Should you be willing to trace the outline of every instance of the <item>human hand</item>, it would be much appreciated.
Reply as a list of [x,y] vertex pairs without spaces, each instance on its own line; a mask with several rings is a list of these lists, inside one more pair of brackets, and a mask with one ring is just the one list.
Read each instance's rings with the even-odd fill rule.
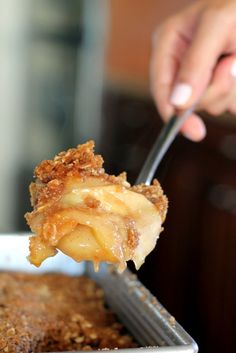
[[[199,108],[205,110],[213,115],[218,115],[227,110],[236,114],[236,0],[199,0],[174,16],[166,20],[161,27],[157,29],[154,38],[154,45],[151,63],[151,90],[159,111],[165,121],[169,119],[176,109],[185,109],[201,97]],[[205,124],[197,114],[192,114],[182,128],[183,135],[194,141],[201,141],[206,135]]]

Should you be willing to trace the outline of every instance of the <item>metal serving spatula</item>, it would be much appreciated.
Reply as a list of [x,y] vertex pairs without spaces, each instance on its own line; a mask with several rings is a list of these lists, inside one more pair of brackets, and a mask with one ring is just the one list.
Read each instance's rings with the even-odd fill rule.
[[150,152],[149,153],[147,158],[136,181],[136,184],[145,183],[146,185],[150,185],[157,168],[159,165],[163,157],[173,141],[180,130],[183,124],[191,114],[192,114],[196,107],[197,103],[186,110],[178,115],[178,114],[172,116],[170,120],[165,124],[157,138]]

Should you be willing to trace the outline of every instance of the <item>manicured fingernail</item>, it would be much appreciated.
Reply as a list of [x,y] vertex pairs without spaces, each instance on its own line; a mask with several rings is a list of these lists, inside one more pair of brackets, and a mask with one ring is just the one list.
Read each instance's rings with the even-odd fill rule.
[[173,105],[177,106],[181,106],[187,103],[190,98],[192,94],[192,88],[190,85],[183,83],[176,85],[173,90],[170,99],[170,103]]
[[236,60],[234,60],[231,67],[231,73],[232,77],[236,78]]

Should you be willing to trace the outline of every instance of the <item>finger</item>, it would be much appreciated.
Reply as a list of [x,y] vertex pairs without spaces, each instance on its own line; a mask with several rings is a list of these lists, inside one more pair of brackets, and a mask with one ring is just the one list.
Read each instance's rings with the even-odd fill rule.
[[194,4],[180,13],[166,21],[154,35],[154,46],[150,69],[151,77],[151,86],[154,99],[161,114],[164,118],[166,120],[172,115],[174,110],[169,101],[170,94],[180,65],[181,60],[185,53],[190,42],[192,36],[194,32],[195,24],[199,15],[200,8],[199,4]]
[[198,142],[205,138],[206,134],[206,129],[205,125],[203,121],[198,115],[194,114],[192,114],[188,119],[183,126],[181,130],[182,134],[187,138],[195,142]]
[[151,92],[159,112],[162,118],[166,121],[173,114],[174,110],[173,105],[169,104],[168,99],[172,86],[172,76],[175,76],[175,72],[177,71],[177,66],[175,62],[171,60],[164,65],[169,66],[168,70],[168,74],[164,74],[162,77],[158,77],[159,73],[157,67],[154,68],[151,75],[155,78],[152,79],[151,86]]
[[222,114],[227,111],[230,107],[230,102],[228,98],[224,98],[226,99],[222,99],[220,102],[216,102],[212,103],[205,109],[204,110],[208,113],[213,116],[218,116]]
[[177,71],[179,67],[180,59],[185,51],[187,46],[185,42],[180,38],[178,36],[176,32],[176,27],[177,25],[174,20],[170,20],[158,33],[156,36],[154,47],[153,54],[151,61],[150,71],[151,75],[151,90],[159,111],[162,116],[166,121],[169,117],[173,114],[174,110],[173,106],[169,102],[169,97],[176,75]]
[[235,86],[236,76],[236,55],[231,55],[224,58],[218,63],[216,67],[209,87],[201,100],[200,104],[200,108],[208,111],[212,114],[214,114],[214,108],[216,108],[217,113],[221,112],[229,108],[226,104],[231,101],[231,92]]
[[229,112],[233,114],[234,115],[236,115],[236,103],[235,103],[231,105],[229,109]]
[[193,35],[201,7],[200,3],[195,3],[168,20],[156,32],[154,36],[152,57],[150,66],[151,82],[151,89],[156,105],[164,120],[168,120],[175,110],[169,101],[170,93],[173,87],[173,84],[176,78],[176,74],[178,71],[181,60],[185,53]]
[[200,98],[210,81],[215,66],[219,57],[225,50],[227,46],[226,43],[227,34],[229,30],[229,26],[222,26],[222,17],[217,12],[211,13],[213,12],[205,13],[201,19],[190,46],[186,53],[178,73],[176,84],[170,97],[170,101],[174,106],[184,108],[188,107]]
[[235,113],[236,109],[236,84],[235,82],[233,89],[232,87],[230,95],[223,99],[219,102],[215,102],[214,104],[208,105],[210,106],[206,109],[205,110],[210,114],[214,116],[218,116],[228,111],[232,113]]
[[234,89],[232,91],[229,104],[228,105],[228,106],[227,110],[234,115],[236,114],[236,83],[235,81]]

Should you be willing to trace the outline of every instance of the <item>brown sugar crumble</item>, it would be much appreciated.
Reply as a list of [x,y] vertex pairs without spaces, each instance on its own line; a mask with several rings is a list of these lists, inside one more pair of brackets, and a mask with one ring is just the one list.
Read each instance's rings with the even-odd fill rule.
[[[102,156],[94,154],[94,141],[89,141],[84,144],[60,153],[52,160],[44,160],[35,168],[34,175],[36,179],[36,183],[31,183],[30,188],[32,205],[37,208],[43,205],[47,202],[54,201],[60,197],[64,188],[64,180],[69,176],[77,176],[81,178],[85,178],[89,176],[100,178],[110,183],[125,186],[126,188],[143,195],[156,206],[161,215],[162,221],[166,220],[165,219],[168,206],[168,201],[158,181],[155,178],[152,185],[148,186],[144,184],[136,185],[131,187],[127,180],[127,174],[124,172],[117,176],[106,174],[103,165],[104,162]],[[88,200],[89,204],[89,207],[98,207],[90,200]]]
[[48,274],[36,275],[12,272],[0,272],[0,352],[17,353],[28,353],[82,350],[93,350],[137,347],[135,341],[125,330],[122,324],[118,322],[114,314],[105,306],[103,290],[92,280],[84,276],[78,277],[73,277],[61,274]]

